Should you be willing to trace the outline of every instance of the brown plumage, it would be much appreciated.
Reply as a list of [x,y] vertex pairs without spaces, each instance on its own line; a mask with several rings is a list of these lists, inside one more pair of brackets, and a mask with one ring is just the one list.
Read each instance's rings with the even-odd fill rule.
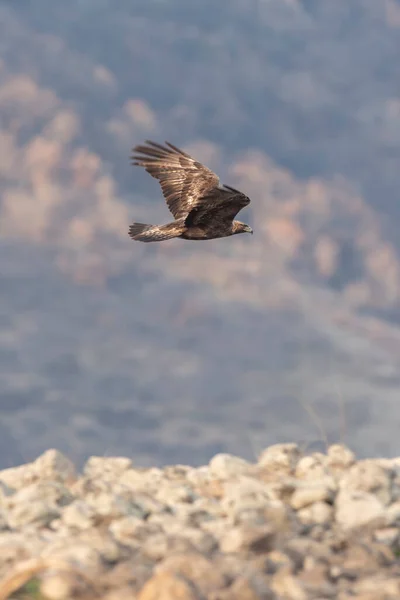
[[132,164],[144,167],[149,174],[159,180],[167,205],[174,217],[174,221],[164,225],[153,225],[134,223],[129,227],[129,234],[132,239],[144,242],[156,242],[179,237],[190,240],[204,240],[224,237],[245,232],[253,233],[252,229],[246,224],[234,219],[238,212],[250,203],[250,199],[240,191],[226,185],[220,186],[218,176],[188,154],[166,141],[166,146],[147,140],[145,145],[138,145],[133,149]]

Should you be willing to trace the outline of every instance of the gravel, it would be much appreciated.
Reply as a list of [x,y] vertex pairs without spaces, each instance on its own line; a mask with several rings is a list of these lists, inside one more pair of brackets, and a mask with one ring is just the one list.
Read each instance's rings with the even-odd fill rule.
[[[0,471],[0,600],[7,598],[19,588],[24,588],[26,598],[45,600],[97,599],[118,600],[329,600],[382,600],[400,597],[400,459],[357,460],[349,448],[339,445],[330,446],[325,453],[303,454],[295,444],[280,444],[265,449],[254,464],[229,454],[217,454],[207,465],[196,468],[182,465],[146,469],[138,467],[128,458],[90,457],[81,473],[77,473],[71,461],[56,450],[50,449],[32,463]],[[34,582],[37,589],[29,595]]]

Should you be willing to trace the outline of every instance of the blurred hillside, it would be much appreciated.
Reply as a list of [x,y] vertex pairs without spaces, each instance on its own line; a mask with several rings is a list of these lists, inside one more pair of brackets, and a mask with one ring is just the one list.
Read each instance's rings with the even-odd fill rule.
[[[309,441],[321,436],[313,412],[318,412],[330,441],[345,433],[347,442],[362,455],[397,453],[400,349],[400,254],[398,190],[400,186],[400,2],[365,0],[322,2],[315,0],[237,0],[189,4],[180,0],[110,1],[57,3],[20,1],[0,4],[0,270],[2,293],[0,299],[0,449],[4,466],[29,458],[53,444],[79,461],[92,453],[133,454],[144,462],[202,462],[220,449],[248,455],[275,441]],[[219,173],[223,181],[239,187],[253,199],[243,218],[253,226],[255,235],[197,244],[174,241],[150,247],[132,243],[126,234],[131,219],[162,223],[170,218],[156,181],[129,165],[130,147],[147,138],[179,144]]]

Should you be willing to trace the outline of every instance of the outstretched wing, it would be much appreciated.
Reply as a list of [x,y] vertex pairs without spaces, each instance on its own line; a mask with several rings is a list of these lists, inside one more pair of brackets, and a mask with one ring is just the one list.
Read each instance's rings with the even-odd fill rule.
[[243,193],[225,185],[221,188],[217,188],[213,190],[204,198],[204,202],[200,205],[193,208],[186,217],[185,226],[197,226],[206,227],[216,221],[229,223],[235,218],[239,211],[250,203],[250,199]]
[[144,167],[149,174],[159,180],[165,199],[170,210],[176,219],[187,216],[191,209],[203,202],[203,197],[219,185],[219,178],[215,173],[194,159],[188,154],[166,141],[166,147],[148,140],[145,145],[137,145],[132,151],[138,153],[132,155],[132,164]]

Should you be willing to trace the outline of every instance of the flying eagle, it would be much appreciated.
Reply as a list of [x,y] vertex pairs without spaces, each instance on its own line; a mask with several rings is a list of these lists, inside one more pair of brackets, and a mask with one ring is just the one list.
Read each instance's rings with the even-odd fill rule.
[[144,167],[149,174],[159,180],[166,202],[175,220],[165,225],[152,225],[133,222],[129,229],[129,235],[134,240],[145,242],[153,242],[176,238],[191,240],[205,240],[225,237],[240,233],[254,233],[249,225],[234,219],[238,212],[250,203],[250,199],[243,193],[226,185],[221,186],[217,175],[185,152],[167,142],[166,146],[147,140],[145,145],[138,145],[133,149],[132,164]]

